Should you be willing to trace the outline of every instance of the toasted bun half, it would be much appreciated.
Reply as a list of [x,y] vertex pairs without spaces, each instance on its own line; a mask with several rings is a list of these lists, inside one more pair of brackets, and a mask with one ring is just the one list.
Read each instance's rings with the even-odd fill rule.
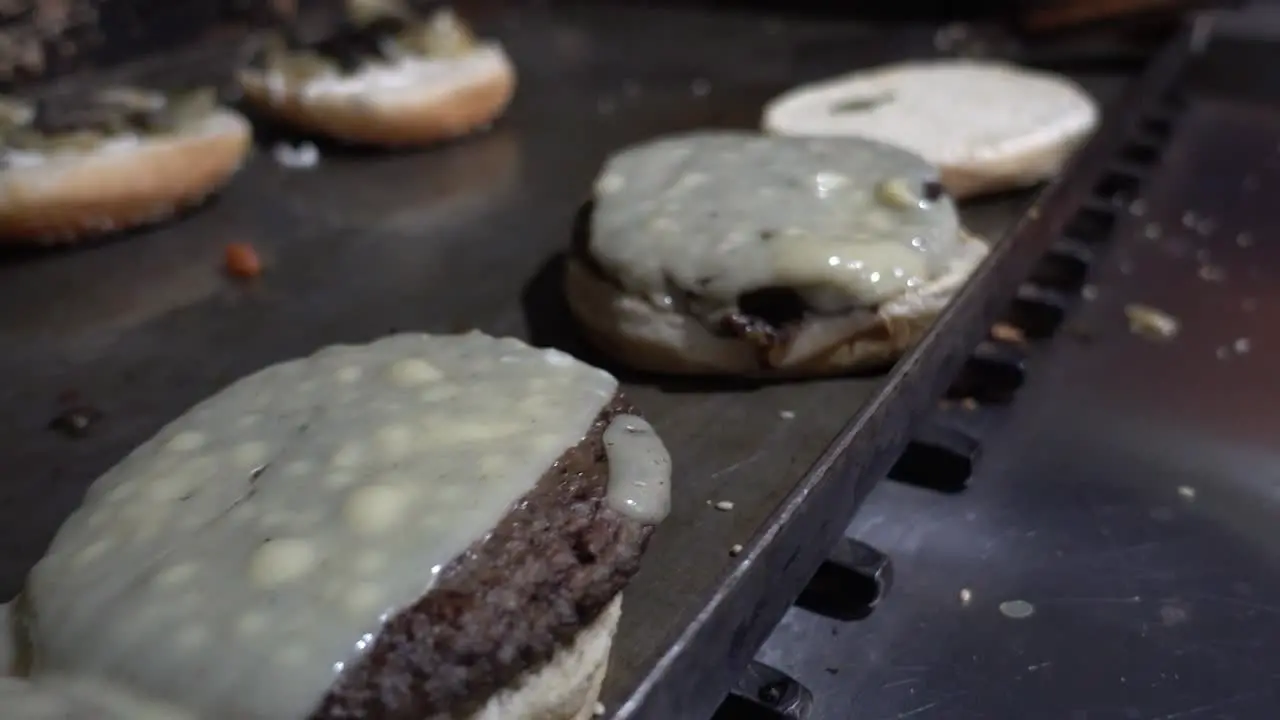
[[394,147],[431,144],[469,134],[491,123],[503,113],[514,95],[516,80],[514,68],[500,44],[486,42],[464,56],[454,58],[408,59],[393,64],[371,65],[352,75],[322,75],[300,82],[275,71],[245,70],[239,75],[245,98],[256,110],[299,130],[357,144]]
[[506,689],[491,698],[481,710],[466,720],[587,720],[593,716],[607,669],[608,658],[621,613],[621,595],[617,595],[593,622],[581,630],[573,644],[559,651],[548,664],[526,677],[515,687]]
[[634,369],[665,374],[784,378],[819,377],[880,369],[897,361],[904,351],[920,339],[941,310],[975,270],[989,251],[985,242],[966,233],[964,249],[941,277],[909,294],[884,304],[875,312],[807,319],[789,339],[770,353],[770,363],[761,363],[760,350],[745,340],[715,336],[694,317],[659,308],[641,298],[621,292],[578,259],[569,259],[565,280],[568,305],[591,342],[613,358]]
[[772,134],[808,136],[861,136],[896,145],[916,153],[940,168],[943,185],[957,199],[1028,187],[1056,176],[1079,146],[1092,134],[1100,119],[1096,102],[1074,82],[1059,76],[992,61],[942,60],[896,64],[849,74],[793,89],[770,102],[764,110],[763,129]]
[[166,219],[183,208],[194,205],[220,189],[242,165],[250,149],[252,131],[248,122],[232,110],[220,109],[177,133],[151,137],[124,136],[113,138],[93,150],[57,152],[8,151],[8,166],[0,171],[0,244],[50,244],[71,243],[92,235],[123,230]]

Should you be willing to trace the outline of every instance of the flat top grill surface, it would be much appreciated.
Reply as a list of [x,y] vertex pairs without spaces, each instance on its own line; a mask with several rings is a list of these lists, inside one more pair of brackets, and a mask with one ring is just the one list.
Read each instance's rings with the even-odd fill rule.
[[[753,127],[763,102],[794,83],[911,54],[931,52],[932,31],[779,20],[609,6],[556,11],[530,10],[496,20],[487,28],[505,41],[522,71],[522,86],[510,116],[486,135],[425,153],[384,155],[325,149],[318,168],[292,171],[273,161],[269,137],[244,172],[214,204],[169,227],[69,252],[7,255],[0,265],[0,449],[0,514],[0,595],[10,596],[90,481],[187,407],[241,375],[332,343],[358,343],[395,331],[447,332],[473,328],[563,347],[609,367],[579,345],[560,301],[557,255],[567,244],[571,219],[605,155],[619,146],[666,132],[699,127]],[[772,513],[851,418],[882,387],[883,377],[855,378],[760,388],[649,382],[623,375],[627,391],[667,440],[678,465],[673,513],[654,539],[642,571],[626,594],[626,608],[604,698],[611,708],[624,699],[742,561],[729,550],[761,536]],[[229,242],[252,242],[267,262],[265,277],[247,286],[221,276],[222,250]],[[1028,199],[1016,196],[974,206],[964,214],[972,230],[998,238]],[[73,440],[45,428],[64,402],[85,403],[105,413],[88,437]],[[178,83],[184,72],[162,67],[154,78]],[[713,502],[732,501],[732,512],[716,512]],[[1100,90],[1115,89],[1116,81],[1101,78]]]
[[[1095,289],[1029,369],[1028,384],[1009,406],[971,414],[969,428],[986,442],[982,464],[963,495],[948,496],[904,485],[884,484],[874,493],[848,531],[891,555],[897,569],[894,593],[866,623],[851,627],[793,610],[759,656],[814,689],[813,720],[902,717],[955,720],[1025,716],[1033,708],[1046,718],[1274,718],[1280,698],[1280,657],[1272,640],[1280,630],[1280,536],[1275,532],[1280,482],[1278,389],[1274,368],[1280,307],[1280,219],[1274,202],[1280,182],[1280,97],[1272,80],[1247,81],[1249,70],[1227,63],[1211,44],[1207,55],[1190,67],[1181,89],[1190,94],[1156,167],[1140,191],[1116,207],[1114,232],[1086,238],[1102,255],[1090,281]],[[1180,321],[1177,337],[1155,341],[1130,333],[1124,308],[1136,303],[1159,309]],[[1250,49],[1253,58],[1280,54],[1280,34]]]

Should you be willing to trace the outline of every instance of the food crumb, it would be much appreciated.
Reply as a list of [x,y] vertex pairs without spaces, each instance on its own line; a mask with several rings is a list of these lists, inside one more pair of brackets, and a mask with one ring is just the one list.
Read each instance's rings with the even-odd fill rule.
[[1226,274],[1224,269],[1215,265],[1207,264],[1200,267],[1198,273],[1200,279],[1210,282],[1220,282],[1225,279]]
[[962,588],[959,594],[961,605],[966,606],[970,605],[972,598],[972,591],[968,588]]
[[735,544],[731,546],[729,552],[730,556],[737,557],[743,550],[743,546],[740,544]]
[[1233,342],[1232,348],[1236,354],[1247,354],[1251,349],[1251,342],[1249,338],[1239,338]]
[[793,420],[796,416],[795,412],[788,410],[783,410],[779,412],[780,418],[784,420]]
[[966,397],[960,401],[961,407],[966,410],[971,411],[977,410],[980,406],[977,400],[971,397]]
[[231,243],[226,246],[225,253],[225,266],[228,273],[234,277],[241,278],[254,278],[262,273],[262,263],[255,249],[249,243]]
[[87,436],[93,428],[104,417],[102,412],[90,406],[84,405],[76,405],[65,409],[50,421],[49,428],[73,438],[81,438]]
[[593,711],[593,715],[598,716],[596,717],[603,716],[606,712],[606,708],[602,702],[596,702]]
[[1081,289],[1080,294],[1083,299],[1087,301],[1095,300],[1098,296],[1098,290],[1096,286],[1090,284],[1086,284]]
[[1035,610],[1034,606],[1030,603],[1023,600],[1013,600],[1004,602],[999,605],[999,611],[1005,616],[1011,619],[1025,619],[1030,617],[1034,614]]
[[1178,488],[1178,493],[1180,497],[1189,500],[1193,500],[1196,498],[1197,492],[1194,487],[1183,485]]
[[1001,322],[996,324],[991,327],[990,332],[991,337],[999,341],[1017,344],[1026,344],[1026,338],[1025,333],[1019,328],[1008,323]]
[[319,163],[320,155],[318,147],[310,141],[303,141],[297,145],[281,142],[273,146],[273,155],[278,164],[289,169],[307,169],[315,167]]
[[1130,304],[1125,307],[1125,314],[1128,319],[1131,333],[1153,340],[1170,340],[1177,336],[1180,328],[1180,323],[1176,318],[1155,308],[1139,304]]
[[714,503],[715,509],[726,512],[732,510],[734,507],[734,503],[730,501],[719,501]]

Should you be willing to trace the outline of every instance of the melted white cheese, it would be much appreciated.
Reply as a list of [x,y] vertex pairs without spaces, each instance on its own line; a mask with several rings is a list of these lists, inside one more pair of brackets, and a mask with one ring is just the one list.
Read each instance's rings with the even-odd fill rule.
[[902,202],[904,188],[920,193],[925,182],[937,179],[937,170],[916,155],[884,144],[860,139],[801,139],[728,132],[700,132],[661,139],[627,149],[608,160],[597,182],[589,250],[599,263],[627,289],[661,307],[673,303],[670,285],[703,299],[730,306],[744,293],[768,287],[794,288],[820,309],[838,310],[852,306],[874,306],[921,286],[945,272],[949,260],[962,250],[956,209],[950,200]]
[[607,500],[612,508],[630,518],[644,524],[656,524],[665,519],[670,509],[671,458],[665,446],[651,425],[642,418],[632,415],[618,415],[612,419],[602,438],[606,451],[609,469]]
[[296,718],[310,712],[345,665],[368,647],[386,618],[428,592],[441,569],[489,531],[565,450],[579,443],[616,390],[615,379],[562,353],[472,333],[462,336],[398,335],[361,347],[336,347],[253,374],[193,408],[95,482],[31,575],[25,592],[32,609],[33,673],[38,679],[52,673],[95,678],[174,705],[203,718]]
[[13,720],[196,720],[193,716],[177,708],[134,697],[116,687],[81,678],[70,678],[51,676],[32,681],[18,678],[0,678],[0,717]]

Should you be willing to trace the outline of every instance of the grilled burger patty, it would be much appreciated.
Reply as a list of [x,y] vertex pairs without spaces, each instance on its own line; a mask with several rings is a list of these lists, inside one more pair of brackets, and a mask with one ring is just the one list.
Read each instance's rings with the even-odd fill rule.
[[424,598],[389,621],[365,658],[344,671],[312,718],[316,720],[353,717],[420,720],[448,711],[461,718],[478,709],[497,691],[548,662],[556,651],[571,644],[579,630],[589,624],[635,574],[652,528],[618,513],[605,503],[609,467],[602,435],[614,416],[634,414],[634,410],[619,393],[602,412],[583,441],[566,452],[541,478],[534,490],[523,497],[488,536],[443,570],[436,585]]
[[93,685],[103,706],[135,700],[173,708],[156,720],[222,717],[436,719],[506,716],[570,720],[595,701],[617,619],[620,591],[635,572],[652,528],[669,508],[670,457],[652,429],[621,396],[615,378],[559,352],[474,333],[459,336],[397,335],[363,346],[335,347],[249,375],[182,415],[91,486],[84,503],[64,524],[13,607],[34,691],[69,696]]

